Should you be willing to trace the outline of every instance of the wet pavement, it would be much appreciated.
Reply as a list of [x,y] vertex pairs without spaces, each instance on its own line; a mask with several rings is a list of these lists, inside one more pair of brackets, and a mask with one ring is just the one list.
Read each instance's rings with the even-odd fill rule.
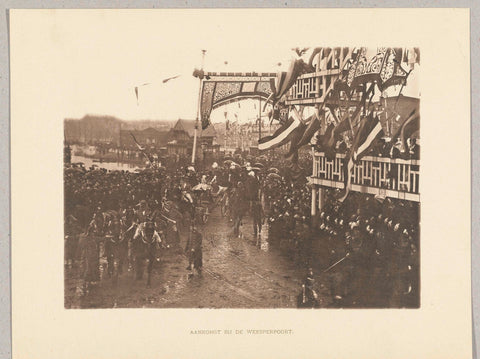
[[[77,266],[65,270],[65,308],[139,308],[143,307],[166,308],[295,308],[297,296],[306,273],[305,268],[298,267],[281,249],[270,246],[264,235],[258,247],[253,239],[253,228],[250,217],[245,219],[241,228],[241,238],[233,237],[231,222],[221,216],[218,209],[213,212],[206,225],[199,228],[199,232],[203,235],[203,274],[187,270],[188,260],[183,251],[187,240],[187,233],[180,233],[180,248],[166,250],[159,261],[155,263],[152,275],[152,283],[150,288],[146,288],[146,279],[136,281],[132,271],[126,271],[118,277],[118,285],[114,285],[112,280],[103,270],[100,282],[91,286],[87,293],[83,286],[83,280],[79,278]],[[328,305],[329,295],[323,284],[324,280],[318,275],[317,288],[321,307]]]

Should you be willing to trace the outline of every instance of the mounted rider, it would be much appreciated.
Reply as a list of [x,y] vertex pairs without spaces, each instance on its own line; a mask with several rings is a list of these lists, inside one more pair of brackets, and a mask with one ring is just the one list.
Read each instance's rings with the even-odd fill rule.
[[162,240],[155,228],[154,222],[149,221],[141,223],[138,227],[137,231],[133,239],[133,247],[132,245],[135,265],[136,279],[139,280],[143,278],[143,270],[144,260],[147,260],[147,286],[150,286],[151,273],[154,260],[159,261],[159,257],[157,253],[164,245]]
[[134,237],[134,241],[139,240],[147,244],[158,243],[158,244],[162,244],[162,240],[155,228],[154,222],[148,221],[141,223],[138,227]]
[[152,212],[152,211],[148,205],[146,200],[141,200],[137,206],[138,207],[136,211],[135,210],[136,223],[139,224],[146,222],[151,218]]

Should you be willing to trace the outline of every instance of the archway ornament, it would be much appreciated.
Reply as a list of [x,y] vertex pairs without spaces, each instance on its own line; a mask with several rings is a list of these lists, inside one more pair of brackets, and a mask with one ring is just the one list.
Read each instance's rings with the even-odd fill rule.
[[246,99],[261,99],[267,102],[272,103],[271,96],[274,91],[275,85],[276,73],[225,73],[207,72],[202,80],[200,106],[202,128],[205,129],[210,123],[210,115],[212,110],[224,105]]

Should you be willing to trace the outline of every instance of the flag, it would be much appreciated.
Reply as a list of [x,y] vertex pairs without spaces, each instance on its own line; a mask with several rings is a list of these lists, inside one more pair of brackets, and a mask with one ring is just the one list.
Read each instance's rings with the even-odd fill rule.
[[405,151],[406,148],[406,140],[412,136],[415,132],[419,130],[420,126],[420,118],[419,116],[416,116],[412,117],[403,124],[400,131],[400,137],[402,142],[402,146]]
[[332,123],[329,124],[324,134],[318,136],[317,144],[321,149],[321,150],[325,152],[326,157],[330,160],[334,158],[336,153],[335,148],[336,140],[339,138],[340,134],[350,129],[349,121],[347,117],[336,126]]
[[420,118],[418,114],[416,109],[414,109],[400,127],[395,135],[392,139],[391,143],[396,143],[398,138],[401,140],[402,146],[402,152],[406,151],[406,140],[412,136],[415,132],[419,130],[420,122]]
[[345,159],[343,168],[344,170],[344,194],[338,201],[343,202],[348,195],[351,185],[351,173],[355,163],[359,161],[363,155],[365,155],[376,141],[383,136],[383,132],[381,124],[377,116],[370,115],[361,122],[355,136],[353,144],[348,155]]
[[266,102],[263,110],[265,111],[267,104],[271,99],[273,107],[281,99],[297,80],[298,76],[304,72],[307,65],[305,63],[302,59],[297,59],[292,61],[289,68],[287,72],[281,72],[277,75],[276,84],[273,78],[270,82],[271,87],[273,91],[269,98]]
[[320,121],[320,117],[317,109],[315,114],[312,116],[307,128],[305,130],[301,138],[298,142],[297,145],[297,149],[298,149],[305,145],[309,143],[314,134],[319,130],[321,125]]
[[290,147],[288,153],[284,156],[289,160],[290,160],[295,163],[298,159],[298,150],[300,147],[298,144],[299,141],[303,136],[307,128],[307,124],[302,122],[301,122],[298,127],[293,130],[291,135],[290,138]]
[[269,116],[270,124],[271,124],[273,120],[277,120],[281,123],[285,123],[288,119],[289,108],[282,102],[278,102],[269,113],[268,116]]
[[258,142],[258,150],[266,150],[275,148],[285,144],[290,141],[295,129],[297,129],[302,123],[299,117],[294,113],[293,114],[294,116],[289,118],[287,122],[281,125],[281,127],[275,131],[273,135],[261,138]]
[[177,76],[171,76],[173,77],[166,78],[162,80],[162,83],[165,83],[173,79],[175,79],[181,76],[179,75],[175,75]]
[[[355,121],[360,114],[360,112],[363,106],[358,105],[355,110],[350,119],[348,109],[347,109],[341,121],[336,116],[334,111],[331,108],[329,112],[334,121],[330,124],[334,127],[328,127],[324,135],[320,139],[319,143],[323,148],[326,154],[327,158],[331,159],[335,157],[335,148],[334,150],[336,139],[340,138],[340,134],[351,129],[351,122]],[[372,90],[373,86],[371,86],[369,90],[363,92],[362,97],[360,101],[361,104],[364,104],[369,94]]]
[[145,147],[143,147],[139,144],[134,135],[130,132],[130,134],[132,137],[137,147],[142,153],[150,163],[153,163],[153,161],[151,157],[145,152]]
[[330,123],[327,128],[324,134],[318,136],[318,145],[323,152],[324,152],[327,159],[331,160],[335,158],[335,154],[336,154],[334,147],[334,133],[335,125],[332,123]]

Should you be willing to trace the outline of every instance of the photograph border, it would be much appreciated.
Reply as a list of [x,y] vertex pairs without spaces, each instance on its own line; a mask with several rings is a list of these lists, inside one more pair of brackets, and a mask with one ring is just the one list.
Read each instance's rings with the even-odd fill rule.
[[[9,132],[10,134],[9,110],[10,98],[4,94],[9,94],[9,73],[8,8],[117,8],[118,2],[112,1],[60,1],[50,1],[36,1],[6,2],[2,4],[5,16],[0,20],[0,27],[2,31],[1,45],[3,50],[0,57],[3,73],[0,82],[2,89],[0,112],[2,114],[0,125],[0,172],[1,176],[0,199],[0,233],[10,234],[10,177]],[[471,61],[471,128],[472,144],[471,148],[472,160],[472,187],[471,196],[472,204],[471,221],[472,239],[479,235],[480,225],[477,220],[480,214],[480,194],[478,188],[479,175],[478,170],[479,138],[478,132],[480,125],[478,118],[480,105],[473,99],[478,98],[480,78],[478,61]],[[233,1],[190,1],[182,6],[174,1],[129,1],[122,4],[122,8],[192,8],[235,7],[244,8],[257,7],[339,7],[336,1],[300,1],[289,4],[282,1],[264,1],[261,6],[256,2],[252,1],[241,2],[241,6]],[[11,319],[10,302],[11,298],[10,277],[10,260],[3,253],[10,253],[10,235],[1,237],[0,248],[2,255],[0,262],[0,329],[0,358],[7,358],[11,356],[11,330],[10,323]],[[420,7],[418,6],[408,6],[413,4],[423,7],[471,7],[470,19],[479,19],[480,5],[473,1],[424,1],[420,2],[406,1],[374,1],[364,0],[361,7]],[[474,352],[476,357],[475,339],[478,332],[480,319],[480,265],[476,259],[480,258],[480,244],[476,241],[472,241],[472,292],[473,320],[472,325],[474,329]],[[478,22],[472,22],[470,39],[471,59],[478,59],[480,54],[479,43],[474,40],[480,38]],[[342,1],[342,7],[355,8],[360,8],[355,1]]]

